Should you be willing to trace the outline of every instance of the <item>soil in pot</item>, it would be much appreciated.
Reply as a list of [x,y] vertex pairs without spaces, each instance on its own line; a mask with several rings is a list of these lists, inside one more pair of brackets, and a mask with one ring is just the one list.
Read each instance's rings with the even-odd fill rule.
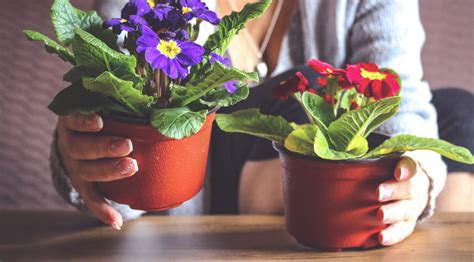
[[134,176],[114,181],[97,183],[98,190],[106,198],[122,204],[128,205],[134,209],[150,211],[161,211],[176,207],[195,196],[201,189],[204,182],[212,124],[215,118],[215,112],[210,112],[202,128],[195,135],[179,140],[171,139],[160,134],[148,124],[138,123],[132,123],[120,120],[104,117],[104,127],[101,134],[131,138],[133,145],[133,151],[129,156],[137,160],[139,170]]
[[400,159],[398,155],[383,159],[354,160],[342,161],[331,161],[305,156],[289,151],[278,145],[274,147],[279,151],[283,174],[283,188],[286,226],[289,233],[300,243],[309,247],[330,251],[339,251],[350,248],[367,248],[379,245],[377,237],[378,233],[386,227],[377,216],[377,212],[381,205],[377,198],[377,188],[383,182],[394,179],[393,175],[396,165]]

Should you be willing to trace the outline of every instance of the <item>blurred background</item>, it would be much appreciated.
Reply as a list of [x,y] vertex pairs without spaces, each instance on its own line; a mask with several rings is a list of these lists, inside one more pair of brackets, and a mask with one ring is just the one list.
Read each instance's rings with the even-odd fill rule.
[[[58,91],[66,86],[61,77],[70,67],[44,51],[41,45],[30,42],[23,36],[22,29],[29,29],[46,33],[49,37],[54,37],[49,10],[53,0],[1,0],[0,19],[0,114],[0,209],[70,209],[55,192],[50,178],[49,159],[50,146],[57,117],[46,109],[47,105]],[[474,55],[473,46],[474,0],[420,0],[421,17],[426,31],[426,44],[422,54],[426,79],[433,89],[444,87],[460,87],[474,93],[473,65]],[[71,0],[74,5],[82,9],[93,9],[93,0]]]

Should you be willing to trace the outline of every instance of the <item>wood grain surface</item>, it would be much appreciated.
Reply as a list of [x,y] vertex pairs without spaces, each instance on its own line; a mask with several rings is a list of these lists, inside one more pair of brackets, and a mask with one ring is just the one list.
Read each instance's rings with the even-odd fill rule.
[[440,213],[426,223],[420,224],[412,236],[397,246],[386,248],[376,248],[368,250],[355,250],[333,253],[309,249],[300,245],[285,232],[283,216],[182,216],[178,217],[164,216],[146,216],[134,221],[126,223],[121,231],[116,231],[102,225],[95,220],[75,212],[7,211],[0,211],[0,261],[42,261],[47,260],[64,261],[154,261],[235,260],[239,261],[284,260],[358,261],[474,261],[473,213]]

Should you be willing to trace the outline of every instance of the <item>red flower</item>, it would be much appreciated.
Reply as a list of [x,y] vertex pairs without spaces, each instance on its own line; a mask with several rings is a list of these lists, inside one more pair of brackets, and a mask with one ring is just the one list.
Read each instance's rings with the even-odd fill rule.
[[345,75],[341,75],[339,76],[338,77],[338,86],[343,89],[347,89],[345,90],[352,88],[354,85],[350,82],[349,81]]
[[312,59],[308,61],[308,64],[313,70],[322,75],[328,76],[330,75],[334,76],[344,74],[346,71],[342,69],[336,69],[332,66],[331,65],[324,62],[320,61],[316,59]]
[[284,81],[280,82],[280,84],[274,87],[273,88],[273,96],[278,99],[285,100],[292,94],[297,92],[301,92],[302,93],[306,91],[309,83],[305,76],[300,72],[297,72],[296,74],[292,76],[288,79]]
[[356,88],[358,92],[363,94],[367,97],[372,97],[378,100],[386,97],[390,97],[396,95],[400,89],[400,85],[398,81],[399,77],[396,73],[388,69],[379,69],[377,65],[372,63],[362,63],[357,65],[348,65],[346,75],[349,82],[353,84]]

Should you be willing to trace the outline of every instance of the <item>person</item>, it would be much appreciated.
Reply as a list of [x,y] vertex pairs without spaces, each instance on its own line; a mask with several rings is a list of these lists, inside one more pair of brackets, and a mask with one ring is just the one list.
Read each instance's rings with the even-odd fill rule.
[[[407,133],[428,137],[438,137],[435,107],[430,103],[431,95],[428,84],[422,80],[422,70],[420,54],[424,39],[424,33],[420,21],[417,1],[391,0],[322,0],[318,1],[308,0],[292,1],[274,0],[266,15],[250,23],[247,30],[240,34],[230,47],[229,56],[236,67],[249,71],[264,63],[274,78],[253,89],[248,99],[221,112],[228,113],[244,108],[258,107],[265,113],[280,114],[290,121],[301,123],[307,121],[304,114],[294,101],[277,101],[272,98],[269,86],[277,80],[298,69],[310,58],[318,58],[338,67],[359,62],[369,61],[396,69],[403,81],[402,102],[398,114],[376,132],[390,136]],[[103,123],[99,115],[74,114],[59,118],[51,158],[55,187],[66,200],[80,209],[92,213],[104,222],[117,229],[121,227],[124,219],[136,218],[144,213],[105,199],[95,191],[93,182],[114,180],[134,175],[137,170],[134,160],[127,156],[134,148],[128,138],[98,136],[93,134],[101,130]],[[237,133],[224,133],[215,126],[212,134],[208,181],[204,191],[181,207],[170,210],[169,214],[230,213],[274,214],[283,212],[280,166],[276,153],[267,141]],[[419,151],[406,154],[398,164],[392,180],[379,185],[377,192],[373,192],[383,204],[381,211],[383,222],[390,225],[378,235],[382,245],[392,245],[401,241],[413,232],[417,222],[432,216],[435,206],[435,200],[442,189],[446,178],[446,166],[439,155],[430,152]],[[249,1],[243,0],[205,1],[209,7],[216,8],[221,15],[240,8]],[[124,1],[102,1],[100,8],[108,17],[117,15]],[[276,24],[263,53],[259,50],[276,15]]]

